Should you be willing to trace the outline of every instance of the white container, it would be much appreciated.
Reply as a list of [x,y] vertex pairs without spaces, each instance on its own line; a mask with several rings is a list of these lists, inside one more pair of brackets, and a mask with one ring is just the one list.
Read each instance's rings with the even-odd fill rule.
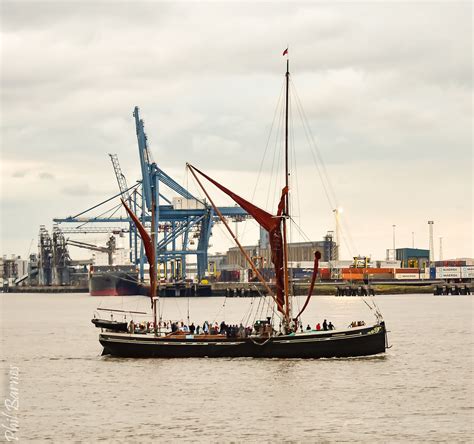
[[420,277],[418,273],[395,273],[395,279],[400,280],[418,280]]
[[474,266],[470,265],[471,266],[465,266],[461,267],[461,278],[467,278],[474,279]]
[[385,261],[376,261],[377,267],[380,268],[401,268],[401,261],[395,260],[387,260]]
[[461,267],[436,267],[436,278],[441,279],[452,279],[461,278]]
[[203,209],[205,208],[203,204],[195,199],[188,199],[181,197],[173,197],[172,202],[173,208],[176,210],[182,210]]

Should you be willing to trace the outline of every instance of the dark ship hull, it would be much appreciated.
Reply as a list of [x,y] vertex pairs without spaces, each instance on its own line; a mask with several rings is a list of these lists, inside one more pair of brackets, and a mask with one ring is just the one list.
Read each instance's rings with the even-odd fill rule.
[[111,320],[107,320],[94,318],[90,321],[98,328],[103,328],[109,330],[107,331],[123,332],[127,332],[128,323],[126,322],[122,322]]
[[138,273],[134,266],[94,266],[91,270],[89,278],[89,291],[91,296],[122,296],[137,295],[141,294],[141,286],[138,279]]
[[157,336],[150,334],[142,334],[114,333],[104,332],[100,334],[99,340],[104,348],[103,355],[110,355],[122,357],[165,358],[207,357],[211,358],[226,357],[283,358],[336,358],[368,356],[383,353],[386,349],[386,331],[384,322],[369,327],[348,329],[343,331],[326,331],[267,337],[228,338],[221,335],[205,335]]

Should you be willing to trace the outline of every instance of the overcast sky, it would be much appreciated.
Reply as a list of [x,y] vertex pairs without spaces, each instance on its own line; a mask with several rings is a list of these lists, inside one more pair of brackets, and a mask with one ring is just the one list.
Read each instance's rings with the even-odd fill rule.
[[[439,236],[443,237],[444,257],[473,257],[472,214],[472,3],[388,2],[311,3],[101,2],[2,2],[1,71],[2,254],[25,254],[36,251],[38,225],[52,226],[52,218],[74,214],[116,193],[117,186],[107,153],[117,153],[130,184],[140,177],[132,109],[140,105],[154,158],[163,170],[196,191],[185,171],[185,161],[196,165],[245,197],[254,199],[269,209],[276,207],[276,197],[268,190],[272,175],[270,144],[257,187],[256,180],[284,78],[285,64],[282,52],[289,43],[292,78],[343,213],[343,255],[362,254],[382,259],[392,244],[392,224],[396,225],[396,247],[411,246],[414,231],[415,247],[428,248],[428,220],[435,220],[436,258]],[[327,200],[303,133],[293,100],[294,148],[297,160],[292,185],[295,218],[309,238],[317,240],[334,227],[333,204]],[[212,251],[223,251],[228,245],[220,227],[215,228]],[[256,231],[251,222],[238,228],[246,244],[256,241]],[[214,191],[217,203],[230,204],[229,200]]]

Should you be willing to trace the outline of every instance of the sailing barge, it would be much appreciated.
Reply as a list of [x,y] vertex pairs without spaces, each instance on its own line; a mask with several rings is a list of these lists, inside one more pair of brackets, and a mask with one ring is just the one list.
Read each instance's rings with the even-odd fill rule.
[[[301,332],[301,316],[310,301],[318,271],[320,254],[315,252],[313,276],[307,297],[303,306],[297,314],[293,314],[293,305],[291,300],[288,267],[287,226],[290,222],[289,205],[288,130],[289,62],[287,58],[286,82],[285,121],[285,185],[281,194],[276,214],[270,214],[234,193],[192,165],[187,166],[208,200],[241,251],[255,275],[260,280],[276,306],[275,316],[264,321],[256,321],[252,335],[241,337],[235,337],[223,334],[206,334],[196,335],[183,332],[163,333],[159,331],[158,306],[156,270],[156,233],[149,234],[132,210],[121,200],[127,212],[136,225],[142,239],[150,266],[151,297],[154,323],[153,333],[115,332],[103,330],[98,337],[103,349],[103,354],[124,357],[169,358],[215,357],[294,358],[340,358],[366,356],[384,353],[387,346],[387,331],[381,315],[375,305],[376,323],[367,326],[355,327],[339,330]],[[268,232],[273,264],[275,271],[275,290],[271,289],[245,250],[241,245],[198,177],[204,178],[230,197],[258,222],[260,226]],[[280,329],[275,328],[279,320]]]
[[103,355],[110,355],[123,357],[166,358],[205,357],[213,358],[224,357],[283,358],[338,358],[373,355],[385,352],[386,346],[386,332],[385,325],[383,321],[375,325],[341,330],[304,333],[292,333],[287,335],[273,336],[251,336],[247,338],[228,338],[224,335],[184,335],[156,336],[152,334],[137,334],[102,332],[99,339],[103,347]]

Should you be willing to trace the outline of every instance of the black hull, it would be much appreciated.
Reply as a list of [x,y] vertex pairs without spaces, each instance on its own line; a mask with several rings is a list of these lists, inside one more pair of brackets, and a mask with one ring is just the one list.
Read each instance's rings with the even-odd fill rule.
[[343,331],[308,333],[299,334],[291,336],[276,336],[268,339],[254,337],[242,339],[214,338],[200,339],[196,336],[185,338],[156,337],[152,335],[101,333],[99,339],[104,349],[102,354],[123,357],[150,358],[179,358],[202,357],[216,358],[223,357],[285,358],[335,358],[368,356],[386,352],[386,331],[384,322],[365,328],[350,329]]
[[128,323],[126,322],[121,322],[110,320],[106,320],[94,318],[90,321],[98,328],[101,328],[116,332],[127,332],[128,327]]
[[136,275],[123,272],[113,272],[109,273],[91,274],[89,281],[89,291],[91,296],[121,296],[140,295],[141,289]]

